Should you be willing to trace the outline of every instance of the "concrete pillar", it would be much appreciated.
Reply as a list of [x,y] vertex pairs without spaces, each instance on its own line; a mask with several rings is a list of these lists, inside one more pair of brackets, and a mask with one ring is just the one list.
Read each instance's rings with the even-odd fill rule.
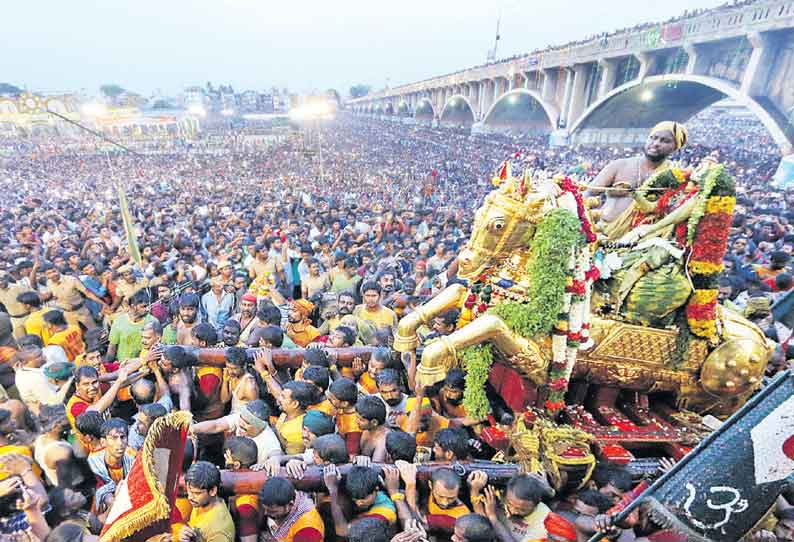
[[534,90],[540,92],[543,84],[542,80],[543,76],[543,73],[540,69],[535,71],[526,73],[527,81],[526,88]]
[[564,68],[565,76],[566,77],[560,118],[565,121],[566,127],[567,128],[569,124],[568,123],[569,114],[572,98],[572,91],[573,87],[574,73],[572,68]]
[[495,80],[493,79],[487,79],[485,83],[483,106],[483,119],[485,119],[485,116],[493,103],[494,94]]
[[470,102],[475,109],[475,121],[479,121],[480,114],[479,99],[479,86],[478,82],[469,82],[470,96]]
[[683,46],[684,51],[688,54],[688,61],[685,73],[689,75],[703,75],[707,67],[707,60],[700,47],[692,43],[690,43]]
[[586,105],[586,101],[587,97],[585,92],[589,70],[589,64],[577,64],[574,68],[574,73],[570,104],[568,115],[566,119],[566,126],[572,126],[584,110]]
[[482,81],[476,81],[476,94],[474,98],[474,102],[477,107],[477,121],[481,121],[485,112],[483,109],[483,99],[484,89]]
[[641,81],[655,68],[657,60],[657,56],[647,52],[643,52],[635,55],[640,64],[638,75],[638,79]]
[[491,95],[489,106],[496,102],[497,98],[498,100],[500,82],[498,77],[491,80],[492,84]]
[[752,52],[744,73],[740,89],[741,93],[752,96],[758,96],[763,95],[774,63],[774,56],[777,45],[769,35],[756,32],[751,32],[747,37],[753,48]]
[[606,95],[608,93],[614,88],[617,75],[617,65],[618,63],[616,59],[602,59],[598,62],[601,69],[601,77],[599,82],[598,93],[597,95],[599,99]]
[[478,99],[479,109],[482,117],[485,113],[485,96],[487,92],[487,82],[483,80],[478,82],[479,88],[479,95]]
[[543,75],[543,80],[541,90],[541,95],[544,100],[549,102],[554,101],[559,71],[558,69],[545,69],[542,71]]

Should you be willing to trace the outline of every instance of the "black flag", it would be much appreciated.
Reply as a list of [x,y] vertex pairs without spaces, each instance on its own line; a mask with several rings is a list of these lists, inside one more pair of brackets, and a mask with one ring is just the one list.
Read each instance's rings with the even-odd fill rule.
[[621,522],[635,506],[644,505],[656,523],[679,532],[693,542],[737,542],[758,523],[774,504],[779,494],[792,479],[794,472],[794,375],[790,370],[780,374],[720,427],[620,513],[616,519]]

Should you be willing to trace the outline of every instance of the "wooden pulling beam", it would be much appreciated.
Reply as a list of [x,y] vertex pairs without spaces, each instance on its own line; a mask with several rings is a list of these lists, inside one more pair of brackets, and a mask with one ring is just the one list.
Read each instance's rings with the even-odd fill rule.
[[[363,361],[368,361],[370,357],[377,347],[367,346],[363,347],[329,348],[323,348],[330,361],[341,367],[350,367],[355,358],[359,358]],[[225,367],[225,348],[202,348],[181,346],[194,360],[194,364],[221,368]],[[291,349],[270,349],[275,367],[297,369],[302,365],[305,351],[310,350],[301,348]],[[258,348],[245,349],[249,360],[252,364],[255,354],[262,349]]]
[[[431,462],[417,465],[417,482],[428,482],[434,470],[441,468],[452,468],[464,479],[473,471],[480,470],[488,474],[488,482],[495,485],[504,486],[510,478],[519,473],[519,466],[515,463],[500,463],[488,461],[456,462],[455,463]],[[221,470],[221,491],[226,495],[257,494],[265,482],[269,477],[265,471],[239,471]],[[294,479],[289,477],[283,467],[279,474],[289,479],[296,489],[304,491],[322,491],[326,489],[323,479],[323,466],[311,466],[306,468],[304,475],[301,479]],[[344,478],[353,465],[346,464],[337,467]],[[374,463],[370,465],[380,473],[383,464]]]

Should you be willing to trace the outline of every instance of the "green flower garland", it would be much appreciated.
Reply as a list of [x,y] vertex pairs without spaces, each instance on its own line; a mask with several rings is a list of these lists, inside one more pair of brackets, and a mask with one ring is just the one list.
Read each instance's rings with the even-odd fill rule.
[[503,302],[493,307],[488,311],[502,318],[513,331],[527,338],[532,338],[551,331],[563,306],[567,278],[569,274],[568,266],[573,249],[576,245],[584,242],[580,220],[576,215],[565,209],[554,209],[547,214],[539,225],[531,241],[531,249],[526,268],[530,283],[526,293],[528,299],[527,303]]
[[465,386],[463,403],[467,416],[476,419],[485,419],[490,411],[490,405],[486,395],[485,389],[493,359],[491,345],[486,343],[465,348],[461,353],[462,363],[465,373]]
[[[655,203],[659,195],[659,189],[665,188],[670,189],[678,187],[686,179],[675,177],[674,168],[668,167],[654,174],[639,187],[636,192],[636,196],[644,198],[648,197],[650,201]],[[649,198],[648,192],[653,191]]]
[[[576,215],[565,209],[554,209],[545,216],[530,241],[531,249],[526,269],[530,282],[527,292],[528,303],[504,302],[493,307],[488,311],[501,317],[513,331],[527,338],[532,338],[543,333],[550,333],[563,306],[567,279],[569,274],[568,266],[574,247],[584,242],[580,220]],[[492,347],[488,343],[467,348],[461,352],[462,364],[466,372],[463,404],[469,417],[481,419],[488,415],[490,407],[485,391],[485,386],[493,359]]]

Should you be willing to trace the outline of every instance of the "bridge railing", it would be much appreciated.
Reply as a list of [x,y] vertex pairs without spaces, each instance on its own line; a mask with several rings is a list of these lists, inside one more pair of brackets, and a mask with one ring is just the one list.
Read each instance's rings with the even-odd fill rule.
[[666,23],[650,23],[638,29],[632,29],[612,35],[598,37],[586,42],[562,48],[553,48],[497,63],[463,70],[450,74],[396,87],[369,95],[358,100],[365,101],[390,97],[498,77],[505,77],[508,72],[518,73],[539,69],[570,66],[579,63],[596,61],[601,58],[611,58],[630,55],[635,53],[678,47],[688,42],[697,43],[743,35],[753,31],[773,30],[790,27],[794,24],[794,0],[770,0],[749,5],[732,8],[717,8],[698,15]]

